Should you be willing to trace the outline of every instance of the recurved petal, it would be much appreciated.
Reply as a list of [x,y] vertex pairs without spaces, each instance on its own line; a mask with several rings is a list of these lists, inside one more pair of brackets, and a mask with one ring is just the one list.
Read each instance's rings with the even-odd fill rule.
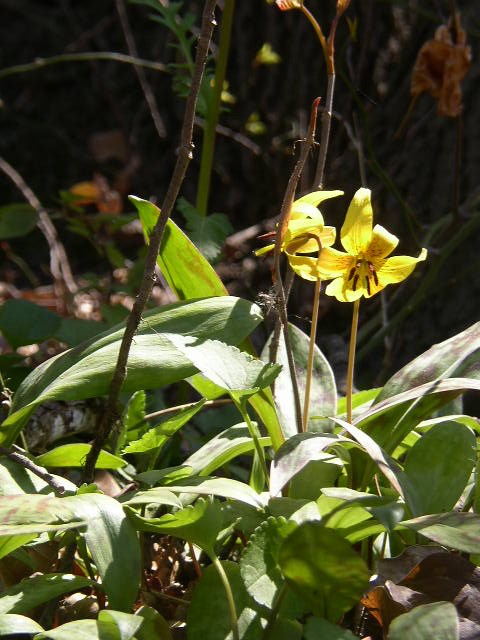
[[301,202],[297,201],[293,203],[291,211],[291,220],[304,219],[314,219],[321,222],[323,225],[323,217],[319,210],[313,205],[307,202]]
[[369,189],[364,188],[360,188],[355,194],[351,202],[343,225],[341,231],[341,241],[343,246],[348,253],[355,256],[362,252],[366,251],[372,239],[373,213],[371,203],[371,193]]
[[295,255],[286,252],[290,265],[293,270],[296,274],[304,279],[312,281],[316,281],[319,277],[316,266],[317,264],[317,259],[311,257]]
[[344,194],[344,192],[340,190],[334,190],[332,191],[317,191],[309,193],[303,196],[295,201],[293,206],[300,203],[307,203],[316,207],[325,200],[332,198],[337,197]]
[[355,291],[349,286],[345,278],[340,277],[329,283],[325,290],[325,293],[330,296],[336,297],[337,300],[341,302],[352,302],[360,298],[366,292],[364,288],[360,286],[355,289]]
[[323,280],[329,280],[345,274],[347,276],[352,266],[353,259],[350,255],[332,248],[324,248],[321,252],[318,260],[317,271],[322,279]]
[[411,274],[415,268],[418,262],[426,260],[427,254],[427,250],[423,248],[420,254],[417,258],[409,256],[396,256],[386,259],[385,262],[377,272],[380,289],[390,284],[401,282]]
[[398,244],[399,240],[396,236],[380,225],[375,225],[372,234],[372,240],[365,254],[365,258],[373,263],[377,260],[382,259],[389,255],[395,249]]

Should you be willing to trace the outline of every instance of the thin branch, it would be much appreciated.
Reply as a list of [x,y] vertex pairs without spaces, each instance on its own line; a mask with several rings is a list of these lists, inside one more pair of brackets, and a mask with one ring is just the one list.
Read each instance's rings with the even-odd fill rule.
[[[166,138],[167,133],[162,119],[152,90],[146,76],[144,69],[140,66],[135,66],[135,71],[144,94],[155,127],[158,135],[162,139]],[[126,9],[123,0],[116,0],[116,6],[122,28],[129,52],[132,57],[138,58],[138,53],[134,37],[130,26]]]
[[140,58],[115,52],[81,52],[77,53],[61,54],[47,58],[39,57],[29,63],[7,67],[0,70],[0,79],[12,75],[32,72],[56,64],[76,62],[105,61],[112,61],[120,63],[130,64],[136,67],[147,68],[157,71],[166,72],[166,66],[162,63],[145,60]]
[[106,409],[99,422],[96,436],[86,460],[84,475],[85,481],[90,481],[93,477],[96,461],[103,445],[107,439],[118,416],[117,404],[122,385],[126,377],[128,357],[132,341],[141,320],[141,316],[152,290],[155,279],[155,270],[157,257],[167,222],[177,198],[192,156],[193,144],[193,130],[196,106],[214,26],[214,10],[217,0],[207,0],[203,11],[201,32],[198,43],[194,71],[189,94],[187,99],[176,164],[159,216],[150,238],[141,286],[130,314],[128,318],[110,388]]
[[[275,284],[277,296],[279,317],[282,325],[294,395],[296,420],[298,433],[302,431],[302,411],[295,367],[288,329],[288,319],[285,290],[283,285],[280,267],[281,247],[288,225],[295,192],[301,175],[311,149],[314,143],[318,108],[321,98],[316,98],[312,105],[309,128],[300,156],[290,177],[284,197],[277,229],[274,252],[274,264]],[[270,353],[276,353],[275,345]]]
[[50,268],[59,299],[65,302],[65,287],[69,293],[76,293],[77,287],[69,263],[68,258],[63,245],[59,239],[55,228],[47,212],[33,191],[26,183],[22,176],[2,157],[0,157],[0,170],[11,179],[22,194],[25,199],[37,213],[38,217],[37,225],[44,236],[49,246],[50,252]]
[[54,490],[57,495],[62,496],[67,492],[67,488],[55,477],[48,473],[45,468],[38,465],[26,456],[24,454],[21,449],[14,445],[15,452],[4,447],[0,446],[0,454],[5,456],[17,463],[43,480]]

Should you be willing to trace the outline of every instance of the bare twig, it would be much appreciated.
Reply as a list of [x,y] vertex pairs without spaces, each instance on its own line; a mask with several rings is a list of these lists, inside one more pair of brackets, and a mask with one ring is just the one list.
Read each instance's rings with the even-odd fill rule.
[[[321,98],[316,98],[312,105],[309,129],[299,158],[290,177],[284,197],[276,234],[274,254],[274,262],[275,284],[278,302],[279,319],[282,325],[294,395],[296,420],[298,433],[302,431],[302,411],[295,367],[288,329],[288,320],[285,290],[283,285],[280,266],[281,248],[290,217],[291,208],[298,182],[311,149],[314,143],[318,108]],[[278,347],[274,345],[270,352],[275,354]]]
[[126,377],[128,356],[133,338],[140,322],[141,316],[154,284],[156,261],[164,231],[184,179],[192,155],[193,143],[192,139],[196,106],[213,30],[215,24],[214,11],[216,0],[206,0],[203,13],[201,32],[198,42],[194,72],[186,105],[177,158],[172,177],[161,209],[161,213],[151,234],[141,286],[130,314],[128,318],[110,388],[106,409],[99,422],[97,433],[86,461],[84,475],[85,481],[91,481],[98,456],[102,447],[109,435],[118,415],[117,404],[122,385]]
[[166,66],[162,63],[150,61],[135,57],[115,52],[81,52],[77,53],[60,54],[46,58],[41,57],[35,58],[32,62],[20,65],[16,65],[4,68],[0,70],[0,79],[8,76],[35,71],[51,65],[75,62],[106,61],[112,61],[121,63],[130,64],[136,67],[147,68],[157,71],[166,72]]
[[26,183],[22,176],[2,157],[0,157],[0,170],[9,177],[16,186],[33,209],[37,212],[38,218],[37,224],[40,230],[43,234],[49,246],[50,252],[50,268],[54,283],[58,299],[65,303],[65,289],[70,293],[75,293],[77,290],[77,286],[74,280],[66,252],[63,245],[59,239],[55,228],[47,212],[33,191]]
[[35,463],[24,454],[21,449],[13,445],[14,451],[8,449],[0,446],[0,454],[5,456],[17,463],[43,480],[54,490],[57,495],[63,495],[67,492],[67,488],[55,477],[48,473],[45,468],[40,466]]
[[[140,66],[135,66],[135,71],[144,94],[155,127],[158,135],[162,139],[166,137],[166,130],[162,119],[152,90],[146,76],[144,69]],[[116,0],[116,6],[122,28],[129,52],[132,57],[138,58],[138,53],[134,37],[130,27],[127,13],[123,0]]]

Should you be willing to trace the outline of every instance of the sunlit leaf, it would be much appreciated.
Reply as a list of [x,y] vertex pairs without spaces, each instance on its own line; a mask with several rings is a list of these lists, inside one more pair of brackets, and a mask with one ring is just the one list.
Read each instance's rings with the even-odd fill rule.
[[454,640],[459,639],[459,626],[458,619],[455,607],[450,602],[437,602],[433,603],[421,605],[402,615],[395,619],[390,626],[388,638],[391,640],[423,640]]
[[[71,444],[62,445],[36,457],[37,464],[46,467],[80,467],[84,466],[86,458],[92,446],[84,443],[73,443]],[[126,466],[127,462],[121,458],[103,450],[100,453],[94,468],[101,469],[118,469]]]

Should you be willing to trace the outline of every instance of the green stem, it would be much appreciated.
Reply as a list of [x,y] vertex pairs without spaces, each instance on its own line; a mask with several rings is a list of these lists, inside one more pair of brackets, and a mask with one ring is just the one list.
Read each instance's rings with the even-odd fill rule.
[[234,399],[234,402],[242,416],[247,426],[255,447],[256,452],[262,468],[267,485],[269,488],[269,476],[268,469],[266,464],[265,453],[263,448],[260,443],[257,430],[254,424],[253,424],[243,403],[239,402]]
[[358,324],[360,298],[354,302],[352,321],[349,350],[347,376],[347,389],[346,394],[347,416],[347,422],[352,423],[352,405],[353,383],[354,366],[355,356],[356,340]]
[[311,325],[309,348],[305,388],[304,404],[302,424],[303,433],[307,431],[309,411],[311,384],[312,378],[316,338],[316,334],[318,319],[319,303],[321,288],[321,280],[317,278],[315,285],[315,289]]
[[207,112],[204,129],[200,170],[197,191],[196,210],[201,215],[207,215],[215,143],[216,131],[220,110],[222,93],[226,72],[231,36],[235,0],[225,0],[220,31],[220,40],[216,64],[212,103]]
[[[212,550],[209,555],[218,573],[224,587],[227,599],[228,606],[229,608],[233,640],[240,640],[238,625],[238,619],[232,589],[225,571],[217,555]],[[215,624],[213,620],[211,624]]]
[[83,52],[79,53],[62,54],[45,58],[37,58],[33,61],[29,63],[7,67],[0,71],[0,78],[21,73],[25,73],[35,71],[44,67],[61,63],[99,61],[112,61],[120,63],[124,63],[139,67],[147,68],[162,72],[166,72],[166,66],[162,63],[155,62],[142,59],[136,57],[115,52]]

